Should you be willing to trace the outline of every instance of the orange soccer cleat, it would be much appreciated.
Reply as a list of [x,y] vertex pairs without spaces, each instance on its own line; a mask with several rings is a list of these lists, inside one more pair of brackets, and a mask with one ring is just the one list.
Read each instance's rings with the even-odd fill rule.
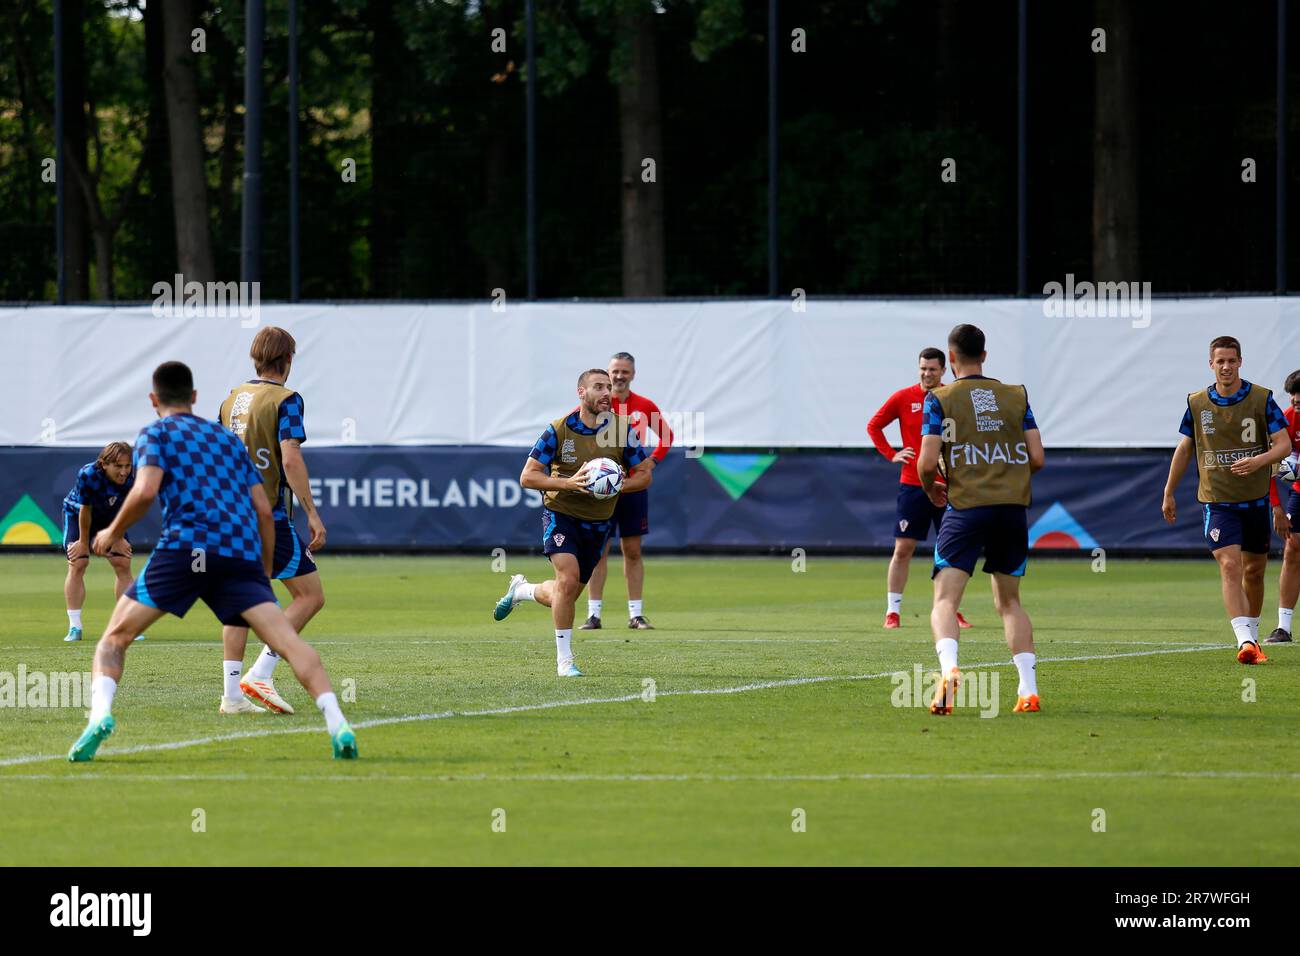
[[885,619],[883,626],[886,629],[896,629],[901,627],[900,615],[896,612],[888,612]]
[[1013,713],[1032,712],[1040,712],[1040,699],[1038,695],[1034,694],[1026,697],[1018,697],[1016,705],[1013,709]]
[[955,694],[960,683],[961,677],[960,672],[954,667],[947,676],[937,686],[934,698],[930,707],[930,713],[934,715],[948,715],[952,713],[955,699]]
[[959,628],[964,629],[968,629],[974,626],[966,620],[962,614],[959,611],[956,616]]
[[1256,643],[1252,642],[1247,642],[1240,646],[1236,659],[1240,663],[1248,665],[1261,664],[1269,660]]

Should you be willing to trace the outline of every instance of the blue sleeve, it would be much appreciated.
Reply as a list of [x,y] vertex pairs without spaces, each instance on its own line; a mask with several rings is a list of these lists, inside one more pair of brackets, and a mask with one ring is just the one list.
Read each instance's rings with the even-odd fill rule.
[[279,441],[294,439],[305,442],[306,438],[304,424],[304,403],[302,398],[298,393],[294,393],[283,401],[279,406],[278,437]]
[[1022,431],[1037,430],[1038,428],[1031,407],[1027,405],[1022,427]]
[[649,453],[645,449],[636,433],[629,429],[627,443],[624,450],[624,464],[629,472],[649,457]]
[[89,465],[81,469],[78,473],[74,493],[78,502],[87,506],[90,502],[93,494],[93,490],[91,486],[91,478],[93,474],[93,465]]
[[137,438],[133,454],[133,468],[138,472],[140,468],[147,466],[165,467],[162,447],[157,435],[148,428],[142,430]]
[[1289,428],[1284,414],[1274,399],[1270,394],[1267,404],[1267,431],[1270,435],[1283,430],[1289,434]]
[[1194,431],[1190,405],[1185,411],[1179,430],[1182,435],[1190,438],[1194,438]]
[[555,457],[557,446],[557,434],[553,425],[549,425],[546,430],[537,441],[530,452],[529,457],[536,459],[544,466],[550,466]]
[[943,430],[943,413],[942,408],[936,396],[928,392],[924,400],[922,427],[921,433],[923,437],[929,435],[942,436]]

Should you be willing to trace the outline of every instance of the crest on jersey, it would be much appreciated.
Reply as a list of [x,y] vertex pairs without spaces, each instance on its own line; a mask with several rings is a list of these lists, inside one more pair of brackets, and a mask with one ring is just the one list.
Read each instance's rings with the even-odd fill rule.
[[907,519],[903,519],[899,521],[899,527],[900,531],[905,532],[907,528],[909,523]]
[[553,540],[557,546],[562,546],[566,536],[562,533],[557,533],[553,535]]
[[117,501],[117,496],[113,495],[108,498],[108,504],[111,508]]
[[1212,540],[1217,543],[1219,539],[1220,535],[1220,528],[1212,528],[1209,533]]
[[573,439],[565,439],[561,448],[561,460],[565,463],[571,463],[576,462],[575,444]]
[[911,405],[911,411],[914,413],[922,411],[922,402],[912,402]]
[[250,392],[240,392],[236,396],[231,409],[231,417],[244,415],[249,411],[254,395]]
[[992,389],[974,388],[969,392],[976,415],[994,413],[999,411],[995,395]]

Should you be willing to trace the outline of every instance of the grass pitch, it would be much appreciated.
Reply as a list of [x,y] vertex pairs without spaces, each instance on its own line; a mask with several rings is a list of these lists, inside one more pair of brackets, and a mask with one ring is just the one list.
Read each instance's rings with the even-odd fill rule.
[[[1023,593],[1036,628],[1043,713],[1013,716],[1016,682],[983,574],[974,580],[963,608],[977,628],[962,633],[962,668],[1000,675],[999,715],[987,720],[971,707],[944,719],[899,703],[903,691],[891,673],[936,668],[928,630],[928,564],[915,562],[900,631],[883,632],[884,561],[808,557],[806,572],[793,573],[789,559],[649,559],[646,611],[657,630],[627,631],[619,564],[612,560],[604,631],[574,633],[583,679],[557,679],[549,611],[528,603],[497,624],[490,610],[508,580],[484,558],[328,557],[320,560],[328,604],[308,629],[339,691],[356,690],[344,709],[359,734],[361,761],[333,761],[321,717],[283,664],[276,682],[298,714],[218,717],[221,658],[218,625],[201,603],[183,621],[165,617],[131,652],[114,710],[119,730],[90,765],[69,765],[62,757],[85,722],[81,708],[0,708],[0,845],[4,864],[85,865],[503,864],[1290,865],[1300,856],[1300,760],[1295,747],[1300,658],[1291,645],[1269,649],[1270,663],[1249,669],[1236,663],[1212,562],[1110,562],[1105,573],[1092,573],[1089,562],[1032,562]],[[102,560],[89,570],[84,643],[66,646],[59,556],[0,557],[0,673],[85,671],[111,608],[111,574]],[[511,568],[540,581],[550,568],[542,557],[522,557]],[[1261,630],[1271,630],[1276,605],[1274,564]]]

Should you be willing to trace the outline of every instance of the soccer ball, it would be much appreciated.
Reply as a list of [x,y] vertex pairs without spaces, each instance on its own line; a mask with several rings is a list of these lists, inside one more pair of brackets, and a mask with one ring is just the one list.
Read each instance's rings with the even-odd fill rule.
[[618,494],[621,489],[623,477],[621,468],[617,463],[608,458],[599,458],[592,461],[587,472],[587,487],[597,499],[608,499]]
[[1294,456],[1289,456],[1281,461],[1278,465],[1277,476],[1285,482],[1295,482],[1298,477],[1297,463]]

